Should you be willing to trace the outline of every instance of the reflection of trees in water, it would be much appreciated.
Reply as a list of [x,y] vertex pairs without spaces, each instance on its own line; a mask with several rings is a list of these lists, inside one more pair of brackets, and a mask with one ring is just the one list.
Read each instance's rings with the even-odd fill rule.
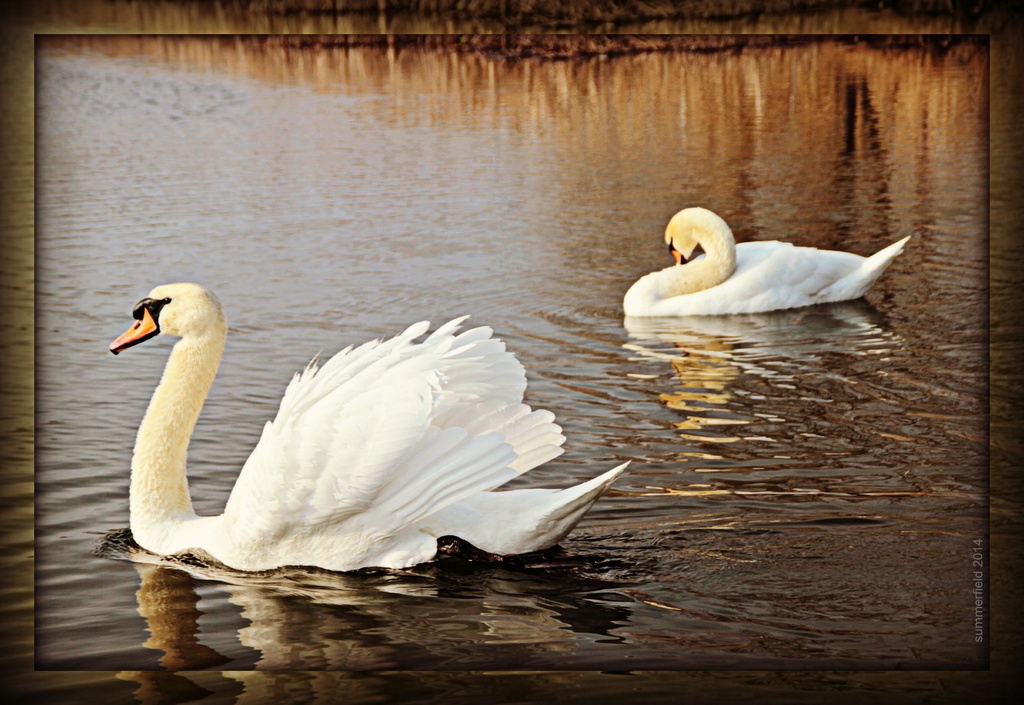
[[[565,61],[503,61],[479,54],[457,54],[441,49],[272,45],[239,37],[77,37],[49,37],[43,47],[127,57],[305,88],[327,95],[388,98],[383,119],[397,128],[455,131],[496,130],[510,137],[498,157],[527,167],[509,170],[526,200],[508,206],[534,210],[530,265],[553,281],[564,281],[617,304],[631,280],[665,262],[658,238],[671,214],[685,205],[703,205],[722,214],[739,239],[784,239],[799,245],[838,248],[868,255],[904,233],[928,236],[935,217],[931,194],[976,189],[981,203],[987,202],[987,183],[959,183],[963,172],[949,165],[950,154],[985,159],[988,134],[976,126],[987,124],[987,53],[981,45],[959,44],[948,53],[912,48],[890,49],[832,41],[714,53],[675,52]],[[329,133],[337,129],[336,115],[317,128]],[[529,174],[533,163],[552,176],[534,179]],[[679,188],[651,190],[652,180]],[[591,195],[585,208],[580,191]]]

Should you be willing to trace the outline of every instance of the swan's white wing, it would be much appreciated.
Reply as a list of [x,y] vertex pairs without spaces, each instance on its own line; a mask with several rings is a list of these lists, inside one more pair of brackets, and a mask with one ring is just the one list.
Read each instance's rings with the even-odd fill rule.
[[824,288],[855,270],[865,259],[853,253],[807,247],[797,247],[785,242],[768,241],[745,243],[737,246],[737,269],[731,278],[719,286],[728,295],[735,291],[735,296],[757,301],[759,296],[772,304],[807,305]]
[[[825,288],[856,270],[865,259],[852,253],[793,246],[789,243],[773,241],[743,243],[736,247],[737,267],[733,275],[717,286],[698,292],[651,302],[648,315],[711,315],[758,312],[804,306],[816,303],[818,294]],[[670,267],[650,275],[653,281],[678,276],[677,268]],[[649,289],[657,290],[656,284]]]
[[349,522],[370,526],[384,536],[474,493],[495,488],[520,473],[558,455],[564,438],[549,411],[532,411],[521,402],[526,383],[523,367],[488,328],[475,328],[456,336],[459,318],[443,326],[420,343],[414,340],[427,331],[428,323],[418,323],[392,339],[343,350],[318,369],[314,363],[291,380],[275,420],[266,424],[262,437],[242,469],[225,509],[225,519],[239,543],[275,543],[291,535],[328,532]]

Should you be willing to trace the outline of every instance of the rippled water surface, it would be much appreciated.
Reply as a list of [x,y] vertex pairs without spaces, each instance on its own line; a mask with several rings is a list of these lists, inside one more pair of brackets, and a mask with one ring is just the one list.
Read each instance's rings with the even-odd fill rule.
[[[985,668],[988,623],[975,621],[971,554],[987,547],[987,58],[983,46],[958,46],[949,54],[820,43],[727,53],[512,63],[413,49],[279,49],[230,40],[111,38],[44,40],[38,60],[36,667],[44,669],[416,669]],[[170,348],[158,340],[113,358],[106,345],[129,325],[131,306],[159,282],[202,282],[219,293],[232,325],[224,361],[190,447],[190,483],[197,512],[217,513],[292,374],[316,354],[465,313],[496,330],[528,369],[530,405],[554,410],[568,437],[564,456],[518,480],[517,486],[566,486],[629,459],[631,468],[561,547],[575,569],[516,569],[447,559],[408,571],[341,575],[295,570],[257,576],[133,561],[104,535],[128,525],[128,469],[135,432]],[[775,239],[867,255],[908,234],[913,239],[864,300],[764,315],[624,321],[620,298],[637,276],[670,263],[660,235],[674,211],[699,203],[728,219],[740,241]]]

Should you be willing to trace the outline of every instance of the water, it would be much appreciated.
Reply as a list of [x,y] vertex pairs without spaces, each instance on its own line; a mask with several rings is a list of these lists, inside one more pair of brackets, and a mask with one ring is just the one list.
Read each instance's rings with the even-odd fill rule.
[[[38,55],[36,503],[36,660],[40,670],[574,669],[985,668],[988,636],[976,643],[971,551],[987,544],[987,59],[983,47],[961,46],[948,55],[821,43],[729,53],[507,64],[413,49],[262,49],[228,38],[49,38]],[[190,447],[190,484],[197,513],[217,513],[292,373],[315,355],[397,332],[418,319],[443,322],[466,312],[506,340],[529,372],[528,403],[555,412],[568,437],[564,456],[518,480],[516,486],[567,486],[628,459],[632,466],[561,546],[577,569],[526,570],[445,560],[406,571],[340,575],[291,569],[257,577],[194,566],[134,563],[102,537],[128,525],[128,468],[134,435],[170,348],[157,340],[114,358],[106,345],[129,325],[131,306],[158,282],[204,282],[224,301],[231,328],[224,360]],[[908,234],[914,238],[863,301],[755,316],[649,321],[622,320],[621,296],[636,277],[669,263],[660,235],[675,210],[698,203],[727,218],[739,240],[773,239],[869,254]]]

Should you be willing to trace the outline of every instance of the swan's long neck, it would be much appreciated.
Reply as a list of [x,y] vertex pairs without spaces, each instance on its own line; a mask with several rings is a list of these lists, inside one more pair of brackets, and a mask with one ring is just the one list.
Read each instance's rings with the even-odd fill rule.
[[702,231],[697,239],[705,253],[705,257],[694,260],[682,266],[670,268],[666,271],[671,273],[663,283],[662,297],[666,298],[693,293],[714,287],[728,279],[736,269],[735,241],[728,228],[716,228],[711,230]]
[[132,463],[130,494],[130,523],[137,542],[151,550],[166,538],[166,530],[176,522],[194,516],[186,476],[186,456],[190,438],[220,362],[226,338],[226,326],[213,326],[201,335],[184,337],[176,343],[138,431]]

